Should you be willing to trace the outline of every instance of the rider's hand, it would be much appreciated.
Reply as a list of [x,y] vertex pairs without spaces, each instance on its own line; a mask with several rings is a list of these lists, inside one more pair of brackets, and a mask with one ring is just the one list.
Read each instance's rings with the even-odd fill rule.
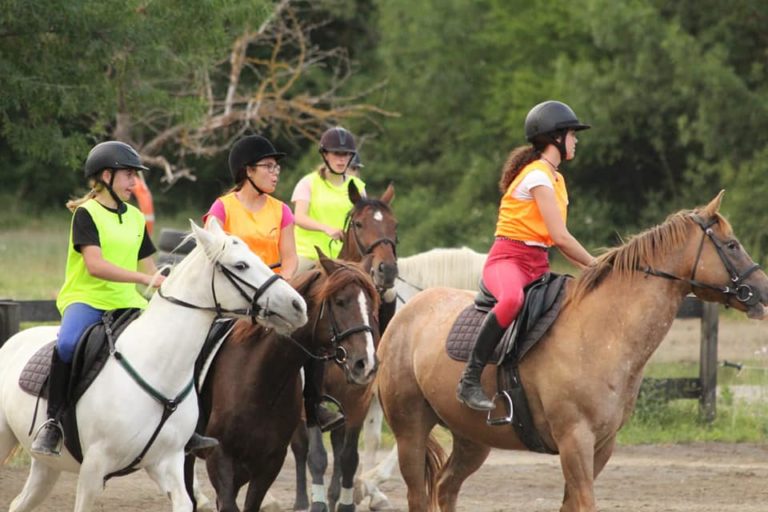
[[324,230],[325,234],[329,236],[331,238],[335,240],[340,240],[343,236],[343,231],[340,230],[335,228],[330,227],[326,227]]

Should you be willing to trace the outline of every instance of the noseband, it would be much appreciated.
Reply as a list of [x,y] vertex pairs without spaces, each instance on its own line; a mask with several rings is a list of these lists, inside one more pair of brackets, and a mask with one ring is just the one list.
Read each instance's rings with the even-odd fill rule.
[[[759,264],[754,264],[744,271],[740,273],[733,263],[725,253],[724,244],[714,236],[712,226],[717,223],[717,219],[713,218],[706,222],[699,216],[694,214],[692,217],[702,230],[703,234],[700,242],[690,278],[686,279],[662,271],[656,270],[648,266],[641,270],[647,274],[673,280],[685,281],[694,287],[715,290],[727,296],[732,296],[747,306],[755,306],[760,300],[760,296],[754,292],[752,287],[744,282],[753,272],[761,268]],[[704,241],[708,238],[712,242],[720,259],[730,276],[730,283],[724,286],[715,286],[695,280],[697,268],[703,249]]]
[[[264,316],[268,316],[274,314],[269,310],[269,306],[263,307],[257,302],[270,286],[282,278],[279,274],[272,274],[261,286],[255,286],[249,283],[238,276],[223,264],[216,262],[215,269],[221,272],[244,299],[249,303],[249,307],[244,309],[223,309],[217,299],[214,283],[215,284],[216,271],[212,272],[211,285],[211,290],[214,303],[214,306],[199,306],[171,296],[165,295],[162,291],[162,285],[157,294],[164,299],[172,303],[186,308],[209,311],[215,312],[217,317],[222,317],[224,313],[230,313],[234,315],[249,316],[254,324],[259,313],[264,312]],[[253,295],[249,296],[245,288],[253,290]]]

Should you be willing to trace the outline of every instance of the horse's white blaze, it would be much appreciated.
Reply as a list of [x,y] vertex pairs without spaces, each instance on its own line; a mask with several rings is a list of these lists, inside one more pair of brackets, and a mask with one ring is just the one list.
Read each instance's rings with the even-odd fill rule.
[[[365,332],[366,340],[366,351],[368,364],[370,369],[374,369],[375,353],[373,337],[372,332]],[[360,290],[358,297],[358,302],[360,306],[361,317],[364,325],[371,325],[370,322],[367,311],[367,301],[364,293]]]
[[373,215],[373,219],[379,222],[383,221],[383,217],[384,218],[382,213],[380,210],[376,210]]

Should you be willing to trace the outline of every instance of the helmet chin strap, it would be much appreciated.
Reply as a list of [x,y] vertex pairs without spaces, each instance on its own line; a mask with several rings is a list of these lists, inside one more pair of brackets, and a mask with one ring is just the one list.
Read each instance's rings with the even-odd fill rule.
[[122,213],[124,212],[125,208],[124,202],[121,199],[115,192],[113,188],[114,181],[116,173],[115,169],[111,169],[110,172],[111,175],[109,183],[104,182],[100,177],[99,179],[105,186],[110,195],[116,203],[116,207],[119,223],[122,224]]
[[321,152],[321,157],[327,169],[333,174],[337,175],[342,176],[346,179],[346,173],[350,166],[350,164],[354,156],[354,154],[349,158],[342,172],[336,172],[330,164],[326,158],[325,152]]
[[267,194],[266,193],[266,192],[260,188],[254,183],[250,177],[246,175],[246,178],[247,180],[256,191],[261,195]]

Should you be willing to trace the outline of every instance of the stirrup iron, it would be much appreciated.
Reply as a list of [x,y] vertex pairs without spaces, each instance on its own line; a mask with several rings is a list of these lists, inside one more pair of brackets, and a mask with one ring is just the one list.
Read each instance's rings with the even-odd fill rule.
[[504,402],[505,408],[507,412],[506,416],[492,417],[493,410],[488,412],[488,415],[486,421],[487,425],[492,426],[502,426],[511,424],[513,419],[514,411],[512,400],[508,393],[506,391],[502,391],[496,393],[492,400],[494,403],[501,398],[505,399]]

